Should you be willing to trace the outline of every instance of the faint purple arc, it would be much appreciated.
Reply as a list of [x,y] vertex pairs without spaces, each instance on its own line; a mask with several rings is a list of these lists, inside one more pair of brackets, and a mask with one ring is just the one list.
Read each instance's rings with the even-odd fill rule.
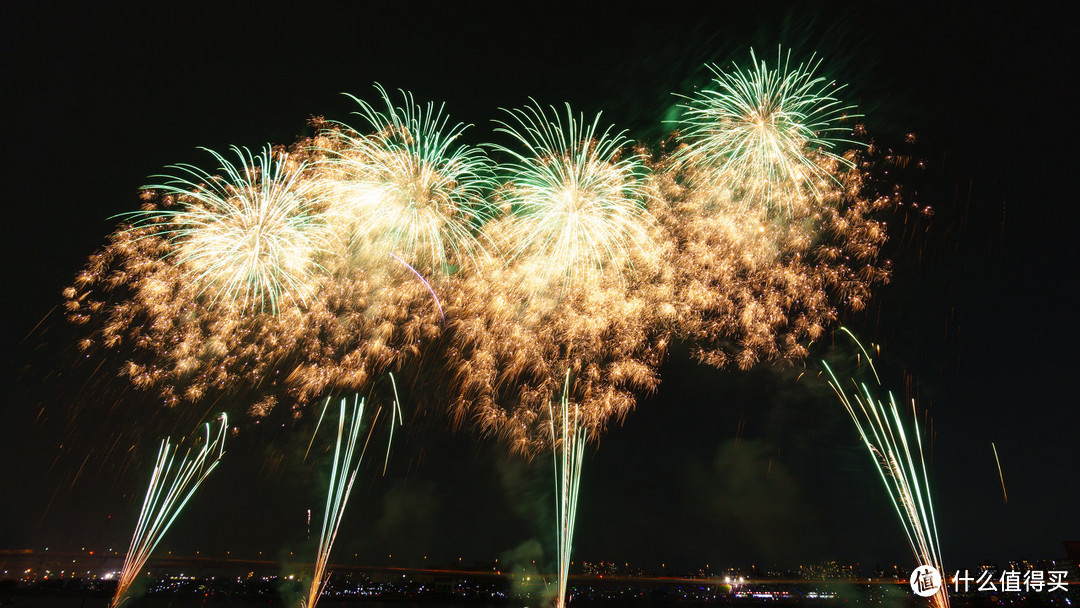
[[392,253],[389,253],[390,256],[402,264],[412,272],[426,287],[432,295],[443,322],[445,323],[445,316],[440,301],[432,287],[418,271],[402,259]]

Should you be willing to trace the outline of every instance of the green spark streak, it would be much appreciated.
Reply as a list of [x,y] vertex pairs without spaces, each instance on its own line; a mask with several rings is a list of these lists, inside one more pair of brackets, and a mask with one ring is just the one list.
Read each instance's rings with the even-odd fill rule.
[[[568,397],[570,380],[568,371],[561,403],[561,428],[557,433],[554,413],[549,404],[549,411],[553,446],[558,446],[552,451],[555,468],[557,528],[558,588],[557,608],[566,607],[566,595],[572,546],[584,452],[587,434],[587,429],[579,423],[577,409],[571,415]],[[560,442],[557,434],[561,434]]]
[[[329,580],[329,574],[326,570],[331,549],[336,537],[355,479],[362,456],[357,457],[356,450],[364,408],[364,400],[355,396],[351,414],[347,410],[347,399],[341,399],[339,406],[339,422],[325,510],[324,511],[312,581],[307,598],[301,603],[301,607],[314,608]],[[343,438],[346,445],[343,451]]]
[[[365,406],[365,400],[355,395],[350,411],[346,398],[339,402],[339,420],[332,467],[311,584],[306,598],[301,601],[301,608],[315,608],[330,578],[330,573],[327,569],[331,552],[362,460],[381,410],[375,412],[366,440],[357,454],[357,448]],[[396,383],[391,375],[390,379],[394,386],[394,399],[390,420],[390,438],[392,441],[395,416],[400,420],[401,415],[397,394]],[[388,462],[390,445],[387,446],[387,459],[384,463],[384,473]],[[331,400],[328,396],[323,409],[324,414]]]
[[133,536],[121,572],[116,592],[110,606],[116,608],[129,599],[128,592],[132,583],[157,545],[200,485],[216,467],[224,453],[225,439],[228,426],[226,414],[221,414],[219,430],[212,435],[209,422],[205,426],[206,437],[200,449],[192,455],[190,447],[177,461],[178,446],[171,443],[169,437],[162,441]]
[[[886,400],[877,399],[867,383],[859,383],[851,379],[857,390],[849,397],[827,362],[821,361],[830,378],[829,383],[850,415],[875,465],[900,520],[916,560],[922,565],[930,565],[943,572],[940,547],[928,475],[914,399],[911,410],[912,432],[905,428],[905,419],[891,390],[886,392]],[[949,602],[945,584],[931,602],[939,608],[948,608]],[[872,360],[863,346],[846,328],[842,328],[862,350],[880,388],[881,384]]]

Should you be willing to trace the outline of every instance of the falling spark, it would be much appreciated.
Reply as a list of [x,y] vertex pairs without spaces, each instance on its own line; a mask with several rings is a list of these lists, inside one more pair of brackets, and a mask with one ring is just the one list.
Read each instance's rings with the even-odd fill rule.
[[397,416],[397,423],[403,426],[404,422],[402,409],[395,378],[393,373],[388,373],[394,397],[392,404],[389,426],[389,434],[386,455],[384,459],[383,475],[385,475],[388,466],[391,447],[393,442],[395,415],[396,412]]
[[997,466],[1001,483],[1003,493],[1004,503],[1008,503],[1007,491],[1006,493],[1002,470],[996,447],[993,442],[991,443]]
[[133,536],[119,576],[117,589],[110,606],[116,608],[128,600],[131,585],[149,557],[184,507],[200,485],[216,467],[224,452],[226,431],[228,427],[226,414],[220,416],[220,428],[212,435],[210,423],[205,424],[206,437],[200,448],[193,455],[190,448],[177,460],[179,445],[173,445],[167,437],[161,444]]
[[[902,524],[917,563],[934,567],[944,573],[927,468],[923,454],[922,439],[914,399],[912,403],[910,423],[913,427],[910,433],[893,394],[889,390],[885,401],[875,397],[874,393],[866,383],[859,383],[851,379],[857,390],[849,396],[827,362],[821,361],[831,379],[828,381],[854,422],[861,438],[877,469]],[[881,384],[872,360],[866,350],[848,329],[840,328],[858,345],[880,388]],[[945,584],[930,601],[937,608],[948,608],[950,602]]]

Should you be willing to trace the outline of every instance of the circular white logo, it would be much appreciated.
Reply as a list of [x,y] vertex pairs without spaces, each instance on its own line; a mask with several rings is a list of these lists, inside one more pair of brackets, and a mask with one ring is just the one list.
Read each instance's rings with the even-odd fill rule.
[[939,591],[942,585],[942,579],[938,570],[932,566],[927,565],[917,567],[912,573],[909,580],[910,586],[914,593],[922,597],[932,597]]

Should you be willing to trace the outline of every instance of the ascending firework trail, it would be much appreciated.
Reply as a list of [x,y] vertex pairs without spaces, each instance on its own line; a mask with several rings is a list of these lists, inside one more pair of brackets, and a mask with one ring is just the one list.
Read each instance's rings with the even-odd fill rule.
[[212,434],[210,423],[205,424],[205,436],[200,447],[193,454],[191,448],[178,458],[179,447],[166,438],[161,444],[133,536],[120,573],[117,589],[110,606],[116,608],[128,600],[131,585],[153,551],[200,485],[216,467],[224,453],[225,437],[228,426],[227,417],[222,413],[219,429]]
[[[850,415],[879,473],[903,526],[912,551],[919,566],[933,566],[939,573],[943,572],[940,547],[918,417],[913,399],[910,415],[900,409],[892,392],[887,390],[884,400],[868,384],[851,379],[850,385],[855,389],[849,396],[827,362],[821,361],[831,379],[829,383]],[[858,346],[872,371],[877,388],[881,388],[880,379],[869,354],[849,330],[841,328]],[[949,601],[946,584],[930,600],[937,608],[948,608]]]

